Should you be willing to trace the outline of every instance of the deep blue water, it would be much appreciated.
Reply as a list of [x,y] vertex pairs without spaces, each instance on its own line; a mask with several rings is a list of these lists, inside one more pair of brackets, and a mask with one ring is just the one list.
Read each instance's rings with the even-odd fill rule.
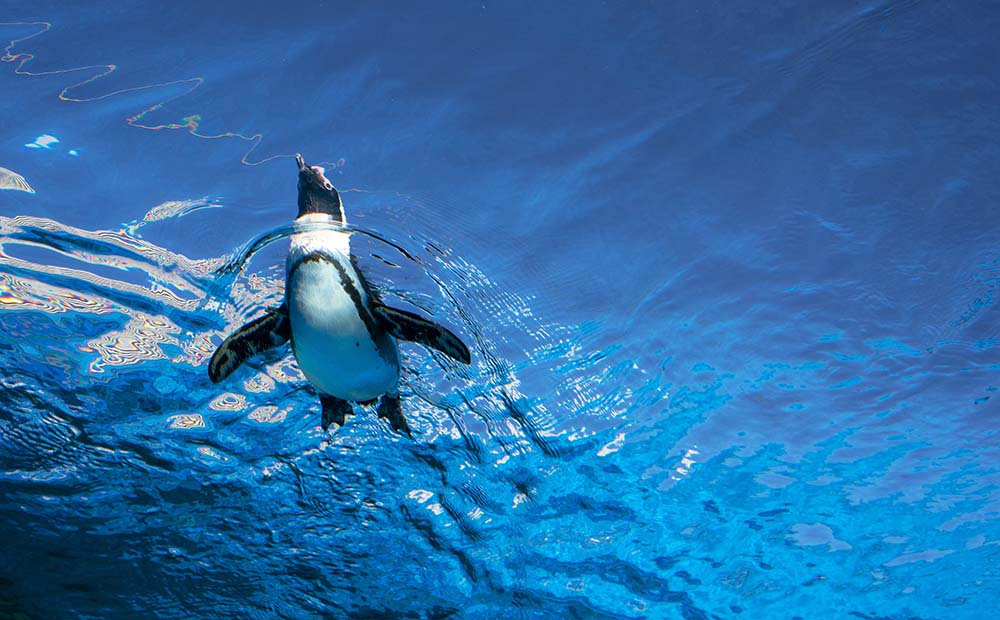
[[[846,618],[907,620],[990,618],[1000,597],[999,296],[1000,292],[1000,43],[1000,9],[988,3],[900,2],[874,3],[288,3],[0,3],[0,164],[35,190],[0,192],[0,620],[126,618]],[[320,431],[318,402],[286,350],[262,357],[217,387],[206,378],[207,358],[227,333],[281,301],[285,241],[246,257],[249,242],[288,224],[295,215],[295,151],[322,163],[342,193],[361,266],[389,300],[436,317],[471,344],[471,367],[405,344],[404,404],[415,438],[401,437],[364,407],[336,434]]]

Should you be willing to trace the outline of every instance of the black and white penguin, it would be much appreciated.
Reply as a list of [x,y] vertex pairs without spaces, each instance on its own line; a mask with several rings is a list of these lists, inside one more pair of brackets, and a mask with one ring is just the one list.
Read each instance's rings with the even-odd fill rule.
[[[387,418],[395,430],[410,434],[409,426],[402,413],[398,387],[400,369],[397,339],[411,341],[437,350],[467,365],[472,360],[464,343],[449,330],[415,314],[385,306],[366,281],[350,251],[350,240],[348,231],[322,230],[294,233],[286,263],[285,298],[283,304],[238,329],[224,340],[210,360],[208,374],[214,384],[228,377],[248,358],[289,342],[302,373],[319,392],[322,408],[322,425],[325,430],[334,423],[342,426],[352,411],[351,401],[367,405],[379,399],[378,416]],[[308,166],[300,154],[295,156],[298,167],[298,222],[346,223],[340,195],[319,166]]]

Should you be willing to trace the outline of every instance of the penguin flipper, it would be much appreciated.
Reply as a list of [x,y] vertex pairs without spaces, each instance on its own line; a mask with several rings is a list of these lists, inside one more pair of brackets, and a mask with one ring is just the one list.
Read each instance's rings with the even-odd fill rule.
[[407,421],[402,412],[400,396],[396,395],[384,394],[380,399],[377,410],[379,418],[387,418],[394,430],[403,432],[412,439],[412,433]]
[[321,392],[319,396],[322,407],[322,427],[325,432],[329,428],[331,424],[336,423],[339,427],[343,427],[346,422],[347,416],[353,413],[352,405],[347,401]]
[[457,336],[447,329],[420,316],[410,312],[392,308],[377,303],[372,305],[371,310],[382,328],[398,339],[414,342],[439,351],[464,364],[470,364],[471,356],[467,347]]
[[218,383],[233,373],[240,365],[253,356],[283,344],[290,339],[290,326],[286,306],[268,310],[266,314],[246,324],[225,339],[212,356],[208,369],[209,377],[213,383]]

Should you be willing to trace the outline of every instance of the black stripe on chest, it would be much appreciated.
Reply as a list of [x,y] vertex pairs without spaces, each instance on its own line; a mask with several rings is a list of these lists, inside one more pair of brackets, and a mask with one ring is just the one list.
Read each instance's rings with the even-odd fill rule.
[[[355,281],[347,271],[341,261],[322,252],[313,252],[304,256],[293,264],[289,271],[288,278],[290,279],[297,269],[305,263],[324,263],[332,265],[337,271],[341,285],[352,301],[358,314],[365,326],[370,338],[377,348],[376,335],[382,332],[376,323],[375,318],[361,299],[361,293],[355,285]],[[370,291],[361,274],[352,264],[352,270],[366,292]]]

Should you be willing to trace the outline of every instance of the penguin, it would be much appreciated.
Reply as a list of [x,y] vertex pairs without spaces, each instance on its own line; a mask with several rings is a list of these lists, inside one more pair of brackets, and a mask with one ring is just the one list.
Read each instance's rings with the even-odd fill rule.
[[[414,342],[439,351],[467,365],[472,359],[467,346],[453,332],[417,314],[386,306],[365,279],[350,248],[350,237],[347,231],[322,229],[292,234],[286,266],[284,303],[237,329],[222,342],[209,361],[208,376],[214,384],[224,380],[249,358],[289,342],[301,372],[318,392],[322,410],[322,427],[325,431],[333,424],[342,427],[353,410],[352,403],[369,405],[378,401],[377,412],[398,432],[413,436],[402,410],[398,388],[400,372],[398,340]],[[347,224],[340,195],[319,166],[308,165],[300,154],[295,155],[298,172],[298,223]]]

